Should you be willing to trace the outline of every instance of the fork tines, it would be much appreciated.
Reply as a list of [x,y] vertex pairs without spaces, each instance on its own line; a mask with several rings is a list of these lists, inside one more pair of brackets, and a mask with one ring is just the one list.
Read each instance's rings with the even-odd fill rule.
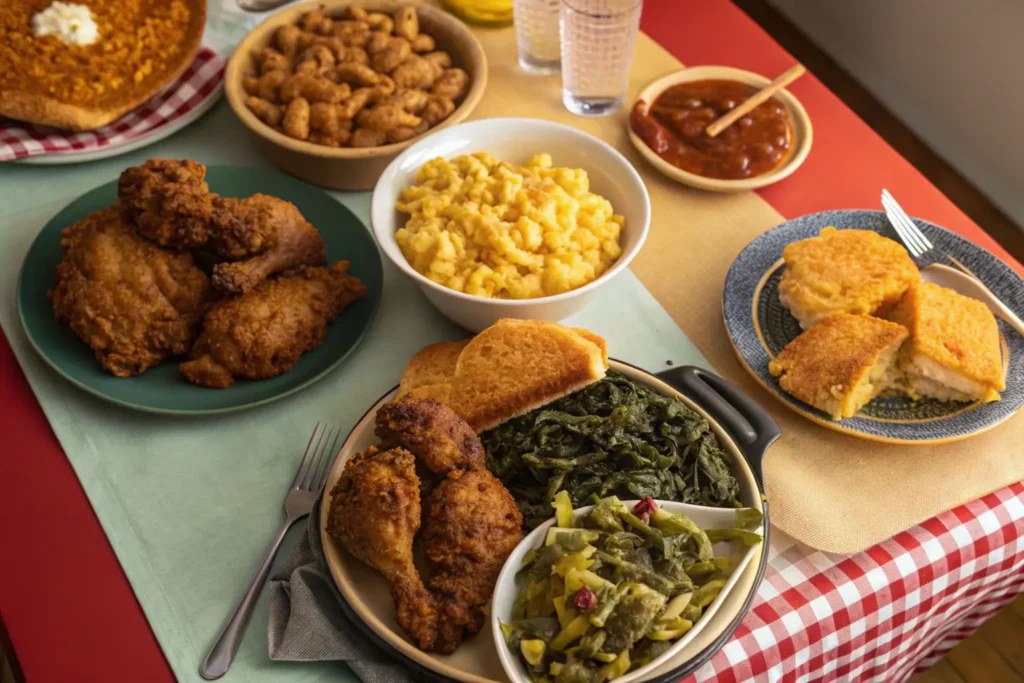
[[934,246],[902,208],[887,189],[883,189],[881,195],[881,202],[891,223],[902,241],[913,257],[919,257],[929,250]]
[[327,479],[334,456],[337,452],[341,431],[332,426],[318,422],[313,431],[291,487],[319,493]]

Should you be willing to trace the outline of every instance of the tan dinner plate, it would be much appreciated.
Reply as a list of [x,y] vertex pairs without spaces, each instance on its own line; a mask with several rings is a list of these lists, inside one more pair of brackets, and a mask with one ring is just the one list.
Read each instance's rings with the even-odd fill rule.
[[[331,471],[320,512],[321,537],[328,567],[351,616],[362,623],[378,643],[405,660],[408,665],[437,680],[452,680],[473,683],[510,681],[497,658],[489,619],[482,633],[461,644],[455,653],[448,656],[422,652],[414,646],[398,625],[388,584],[380,575],[347,553],[325,530],[332,499],[331,491],[350,456],[377,442],[373,432],[377,409],[394,397],[394,389],[374,404],[350,432]],[[756,507],[765,514],[765,538],[768,543],[768,506],[762,497],[761,456],[780,433],[772,421],[750,400],[715,376],[693,368],[676,368],[669,371],[671,382],[685,384],[687,393],[697,396],[698,404],[662,380],[638,368],[612,360],[611,368],[666,395],[677,396],[708,420],[731,460],[730,465],[740,485],[740,499],[743,506]],[[645,681],[673,681],[690,673],[723,645],[749,607],[764,570],[766,553],[762,547],[748,565],[720,608],[697,638],[678,654],[659,666]],[[727,423],[736,435],[735,440],[723,426]]]

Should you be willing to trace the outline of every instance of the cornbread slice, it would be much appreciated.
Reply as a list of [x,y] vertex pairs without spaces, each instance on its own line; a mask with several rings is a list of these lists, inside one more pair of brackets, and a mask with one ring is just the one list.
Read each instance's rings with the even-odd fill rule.
[[910,333],[903,325],[864,315],[841,314],[826,318],[790,342],[769,365],[770,374],[779,378],[782,389],[799,399],[827,413],[835,420],[851,417],[866,403],[883,391],[900,386],[901,378],[898,365],[899,349]]
[[808,329],[822,319],[842,313],[869,315],[888,305],[896,304],[910,285],[920,280],[919,271],[903,246],[870,230],[838,230],[833,227],[825,227],[818,236],[795,242],[786,246],[783,253],[786,266],[779,285],[779,301],[791,311],[803,329]]
[[981,302],[930,282],[921,282],[911,287],[889,317],[909,329],[911,338],[902,351],[900,362],[911,396],[926,396],[945,401],[999,401],[999,392],[1005,389],[998,326],[992,311]]

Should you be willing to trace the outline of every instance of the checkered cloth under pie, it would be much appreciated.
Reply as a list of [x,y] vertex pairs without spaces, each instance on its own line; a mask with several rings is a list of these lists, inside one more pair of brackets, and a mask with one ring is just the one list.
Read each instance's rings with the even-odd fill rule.
[[106,126],[92,131],[76,132],[21,122],[0,117],[0,161],[52,153],[89,151],[117,144],[149,134],[183,116],[197,107],[209,97],[214,95],[222,81],[225,67],[225,60],[209,48],[201,47],[192,63],[176,80],[145,103]]

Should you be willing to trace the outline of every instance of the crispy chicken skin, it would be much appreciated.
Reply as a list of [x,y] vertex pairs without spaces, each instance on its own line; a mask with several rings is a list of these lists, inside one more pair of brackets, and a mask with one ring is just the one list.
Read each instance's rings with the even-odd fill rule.
[[306,221],[297,207],[286,201],[265,194],[257,194],[245,199],[217,197],[212,202],[210,246],[221,256],[232,260],[214,266],[212,278],[214,286],[225,293],[240,294],[249,291],[266,278],[278,272],[300,266],[318,266],[326,264],[326,248],[316,228]]
[[522,530],[523,518],[510,492],[486,468],[470,471],[452,470],[430,495],[421,538],[423,547],[434,572],[429,584],[440,611],[439,633],[435,646],[440,653],[452,653],[463,638],[474,635],[481,629],[485,621],[484,607],[489,603],[498,575],[508,556],[523,538]]
[[67,325],[93,349],[101,366],[117,377],[138,375],[165,357],[187,353],[205,311],[210,290],[207,276],[196,267],[190,254],[168,252],[141,238],[122,215],[122,206],[115,204],[78,221],[64,230],[62,241],[65,254],[57,268],[55,288],[49,292],[56,318]]
[[213,197],[204,179],[207,167],[192,160],[152,159],[139,166],[131,167],[122,172],[118,185],[118,196],[123,205],[126,217],[134,223],[140,235],[162,246],[184,251],[206,244]]
[[355,455],[348,463],[333,490],[327,525],[328,534],[340,541],[344,548],[358,559],[382,574],[390,585],[400,626],[411,635],[420,648],[427,651],[434,649],[437,625],[437,613],[434,599],[424,586],[413,562],[413,539],[421,525],[420,482],[415,472],[415,457],[410,453],[400,448],[382,452],[371,446],[366,452]]
[[367,289],[359,279],[347,273],[348,261],[339,261],[330,267],[303,267],[288,271],[276,278],[259,283],[247,294],[218,301],[206,316],[201,333],[193,348],[190,360],[179,365],[181,372],[194,383],[213,388],[224,388],[233,385],[235,375],[251,379],[270,378],[289,371],[304,353],[315,349],[323,340],[327,326],[345,307],[367,294]]
[[383,406],[377,413],[375,432],[385,446],[400,445],[412,452],[425,467],[435,474],[446,474],[452,470],[472,470],[484,467],[484,449],[479,439],[467,423],[450,408],[430,398],[403,398]]

